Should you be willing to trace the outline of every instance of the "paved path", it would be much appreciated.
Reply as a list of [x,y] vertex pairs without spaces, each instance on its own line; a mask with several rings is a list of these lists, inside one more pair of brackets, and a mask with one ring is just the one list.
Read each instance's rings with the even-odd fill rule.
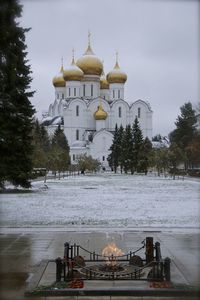
[[[51,259],[59,256],[63,256],[63,246],[64,242],[68,241],[79,244],[88,249],[100,252],[110,242],[115,242],[119,248],[123,249],[124,252],[137,249],[148,235],[154,237],[154,242],[158,240],[161,244],[162,257],[169,256],[174,262],[180,275],[172,274],[172,281],[180,280],[185,283],[198,287],[200,282],[200,276],[199,272],[200,268],[200,244],[199,233],[186,231],[186,233],[174,232],[152,232],[136,231],[106,232],[106,230],[97,232],[90,230],[79,232],[62,230],[42,229],[37,229],[21,229],[17,230],[13,229],[2,229],[0,237],[0,260],[1,264],[0,275],[1,291],[0,300],[20,300],[24,299],[24,291],[26,287],[26,282],[30,280],[32,275],[40,263],[42,259]],[[87,300],[98,299],[106,300],[113,299],[123,300],[128,299],[154,299],[149,297],[139,297],[135,298],[131,297],[102,297],[98,298],[92,297],[59,297],[55,299],[83,299]],[[43,298],[36,299],[49,299],[53,300],[55,298]],[[158,299],[170,299],[161,297]]]

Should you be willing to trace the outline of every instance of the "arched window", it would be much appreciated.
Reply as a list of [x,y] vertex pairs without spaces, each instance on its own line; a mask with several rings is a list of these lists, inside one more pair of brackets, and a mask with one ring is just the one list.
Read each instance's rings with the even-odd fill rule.
[[91,86],[91,97],[93,97],[93,83]]
[[113,89],[113,100],[115,97],[115,91]]
[[120,108],[119,106],[118,111],[119,118],[121,118],[122,114],[121,106]]
[[62,99],[64,99],[64,93],[62,93]]
[[79,105],[77,105],[76,108],[76,116],[79,116]]
[[77,128],[76,133],[76,140],[79,140],[79,130]]
[[85,84],[83,84],[83,96],[85,96],[85,90],[86,92]]
[[142,108],[138,107],[138,116],[136,117],[140,118],[141,116],[141,109]]
[[69,87],[69,98],[71,95],[71,89]]
[[120,90],[118,90],[118,99],[120,99]]
[[76,88],[74,88],[74,96],[76,96]]

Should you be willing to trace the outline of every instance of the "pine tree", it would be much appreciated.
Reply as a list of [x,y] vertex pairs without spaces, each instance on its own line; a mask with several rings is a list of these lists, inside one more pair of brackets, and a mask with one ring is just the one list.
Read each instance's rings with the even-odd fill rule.
[[70,163],[69,150],[70,150],[69,147],[68,142],[64,133],[60,126],[60,124],[55,131],[53,136],[52,141],[51,149],[49,155],[49,162],[50,166],[49,167],[54,171],[58,171],[60,176],[60,172],[63,171],[67,170],[68,167]]
[[197,132],[197,120],[196,116],[195,111],[192,107],[192,104],[189,102],[184,104],[184,105],[180,107],[181,114],[182,115],[178,116],[176,123],[175,121],[176,129],[172,132],[170,134],[170,138],[171,142],[176,143],[178,146],[184,150],[187,146],[192,140],[195,136]]
[[138,119],[137,120],[137,116],[134,121],[132,129],[133,141],[134,145],[133,146],[133,170],[135,170],[138,172],[140,172],[140,159],[142,159],[142,155],[143,139],[142,131],[141,131]]
[[113,141],[111,146],[109,150],[112,152],[109,155],[107,160],[108,160],[109,165],[114,171],[116,174],[117,168],[119,165],[119,136],[118,138],[119,132],[118,127],[116,123],[115,130],[113,138]]
[[153,166],[155,166],[157,170],[158,176],[160,176],[160,173],[163,172],[165,173],[169,168],[169,152],[167,148],[161,148],[159,149],[154,149],[153,151],[153,155],[152,159],[153,163]]
[[69,147],[67,139],[60,125],[58,125],[58,126],[54,133],[52,140],[52,145],[56,145],[55,144],[59,146],[64,150],[66,150],[69,154]]
[[119,155],[118,160],[121,172],[122,174],[123,166],[123,149],[125,145],[124,146],[123,141],[124,129],[122,125],[121,125],[118,131],[118,139],[117,139]]
[[32,157],[33,163],[33,167],[38,168],[47,168],[48,170],[48,157],[50,149],[50,142],[48,134],[43,124],[40,124],[37,119],[34,124],[33,133],[33,143],[32,141],[33,147],[33,159]]
[[180,107],[181,114],[182,115],[178,116],[176,123],[175,121],[176,129],[170,133],[170,139],[171,143],[176,144],[185,154],[184,153],[185,161],[185,169],[187,169],[190,163],[189,159],[191,159],[187,156],[187,152],[186,149],[192,141],[196,138],[198,134],[197,129],[197,119],[195,111],[192,106],[193,105],[189,102],[184,104],[184,105]]
[[169,162],[171,169],[172,170],[170,170],[173,175],[173,179],[175,179],[175,175],[177,171],[177,167],[179,163],[184,160],[184,156],[185,156],[184,152],[176,143],[172,143],[169,148],[168,151]]
[[127,173],[130,169],[132,174],[133,172],[133,140],[131,126],[129,125],[127,125],[124,132],[122,142],[123,146],[122,153],[121,158],[122,156],[122,161],[124,172]]
[[146,176],[149,167],[150,166],[150,162],[152,151],[152,144],[150,140],[146,137],[142,144],[139,156],[140,157],[138,163],[138,168],[139,172],[144,172]]
[[33,96],[33,92],[29,90],[31,81],[30,72],[31,74],[30,67],[27,63],[26,55],[25,34],[30,29],[24,29],[16,22],[16,18],[21,17],[22,7],[18,4],[17,0],[1,0],[0,5],[0,35],[1,39],[0,44],[0,154],[1,158],[0,165],[0,183],[3,187],[5,179],[16,185],[14,186],[30,187],[30,183],[29,180],[31,176],[32,164],[31,158],[32,150],[32,123],[34,111],[33,107],[28,99]]

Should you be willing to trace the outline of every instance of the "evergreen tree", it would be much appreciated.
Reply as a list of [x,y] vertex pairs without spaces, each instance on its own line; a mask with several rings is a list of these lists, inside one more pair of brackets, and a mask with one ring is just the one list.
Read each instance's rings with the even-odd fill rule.
[[56,173],[58,170],[59,178],[60,180],[60,174],[68,169],[69,165],[69,153],[57,144],[53,144],[49,153],[48,152],[48,157],[49,169],[50,169]]
[[122,163],[125,174],[126,173],[127,173],[130,169],[132,174],[133,172],[133,139],[131,127],[130,125],[127,125],[124,132],[122,140],[122,144],[123,146],[121,154]]
[[118,165],[119,167],[119,162],[121,147],[120,135],[120,131],[117,126],[117,124],[116,123],[115,130],[113,138],[113,142],[109,150],[112,152],[109,155],[107,160],[108,160],[109,165],[114,171],[116,173]]
[[59,172],[67,170],[68,167],[70,163],[69,148],[68,142],[64,133],[59,124],[57,128],[55,131],[53,136],[52,141],[51,149],[49,155],[49,168],[56,172],[57,171]]
[[116,174],[117,168],[120,164],[121,167],[122,161],[121,157],[122,149],[122,143],[123,129],[124,131],[122,124],[118,130],[118,127],[116,123],[115,130],[113,138],[113,142],[109,150],[112,152],[109,155],[107,160],[108,160],[109,165],[114,171]]
[[188,145],[185,150],[186,150],[186,154],[188,158],[189,162],[189,168],[192,169],[197,167],[200,166],[200,134],[198,134],[196,138],[191,141]]
[[150,165],[150,160],[152,157],[152,144],[150,140],[146,137],[141,147],[140,154],[140,158],[138,162],[138,169],[140,172],[144,172],[146,176],[148,169]]
[[160,176],[160,173],[164,172],[164,173],[168,170],[169,166],[169,152],[167,148],[162,148],[158,149],[154,149],[153,154],[154,154],[152,159],[153,163],[157,170],[158,176]]
[[169,148],[168,151],[169,163],[171,170],[170,170],[173,175],[173,179],[175,179],[175,175],[177,171],[177,167],[179,163],[181,163],[184,159],[185,154],[183,150],[175,143],[172,143]]
[[5,180],[7,180],[14,184],[15,186],[30,187],[30,183],[29,180],[31,176],[32,164],[31,156],[32,154],[32,123],[34,111],[33,107],[28,99],[33,96],[33,92],[29,90],[31,81],[30,72],[31,74],[30,67],[27,63],[26,55],[25,34],[30,29],[24,29],[16,22],[16,18],[21,17],[22,7],[18,4],[17,0],[1,0],[0,5],[0,35],[1,39],[0,44],[0,154],[1,158],[0,165],[0,185],[3,186]]
[[142,160],[142,156],[143,138],[142,131],[141,131],[138,119],[137,118],[136,116],[135,121],[134,121],[132,130],[133,138],[133,144],[134,142],[133,149],[133,170],[135,170],[138,172],[140,172],[140,164],[139,162],[141,158]]
[[69,154],[69,147],[67,139],[60,125],[58,125],[58,126],[54,133],[52,140],[52,145],[56,145],[55,144],[59,146],[64,150],[66,150]]
[[152,141],[161,142],[162,140],[162,136],[159,134],[155,135],[152,139]]
[[170,141],[175,143],[181,148],[184,150],[192,139],[193,139],[197,132],[196,125],[197,127],[197,119],[195,114],[195,110],[192,108],[192,104],[190,102],[186,103],[181,107],[180,106],[181,113],[180,117],[179,115],[176,122],[175,121],[176,128],[174,131],[170,133]]
[[40,124],[40,139],[42,147],[45,152],[48,152],[50,149],[50,141],[48,133],[44,125],[42,124]]
[[197,120],[196,116],[195,111],[192,107],[192,105],[190,102],[186,103],[181,107],[180,108],[181,114],[182,115],[178,116],[176,123],[175,121],[176,129],[172,132],[170,134],[170,141],[175,144],[181,149],[185,152],[185,169],[187,169],[188,167],[189,156],[188,158],[186,154],[186,149],[192,140],[196,137],[197,133]]
[[39,124],[38,120],[36,120],[34,124],[33,133],[33,159],[32,157],[33,163],[33,167],[38,168],[47,168],[48,170],[48,163],[50,147],[50,142],[48,134],[43,124]]
[[118,166],[118,157],[117,159],[115,151],[116,147],[117,141],[118,128],[116,123],[112,144],[109,150],[110,151],[111,151],[109,155],[108,156],[107,161],[108,159],[108,163],[111,169],[114,169],[115,174]]

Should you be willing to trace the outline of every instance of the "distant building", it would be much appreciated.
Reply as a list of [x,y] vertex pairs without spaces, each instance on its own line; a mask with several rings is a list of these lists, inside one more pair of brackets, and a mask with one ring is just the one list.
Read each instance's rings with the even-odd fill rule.
[[108,168],[107,158],[109,154],[109,149],[112,143],[115,125],[126,127],[129,123],[132,125],[137,115],[144,137],[152,138],[152,111],[150,105],[146,102],[142,100],[138,100],[129,105],[124,99],[124,86],[127,79],[126,73],[122,71],[119,66],[117,54],[114,68],[105,77],[102,61],[93,53],[90,43],[90,36],[89,36],[87,49],[81,58],[75,61],[73,53],[71,65],[65,69],[62,66],[59,74],[53,78],[53,84],[55,88],[55,100],[49,107],[48,113],[44,116],[42,121],[47,127],[49,133],[52,134],[58,124],[62,125],[70,147],[71,162],[75,165],[78,155],[85,153],[100,161],[103,167]]

